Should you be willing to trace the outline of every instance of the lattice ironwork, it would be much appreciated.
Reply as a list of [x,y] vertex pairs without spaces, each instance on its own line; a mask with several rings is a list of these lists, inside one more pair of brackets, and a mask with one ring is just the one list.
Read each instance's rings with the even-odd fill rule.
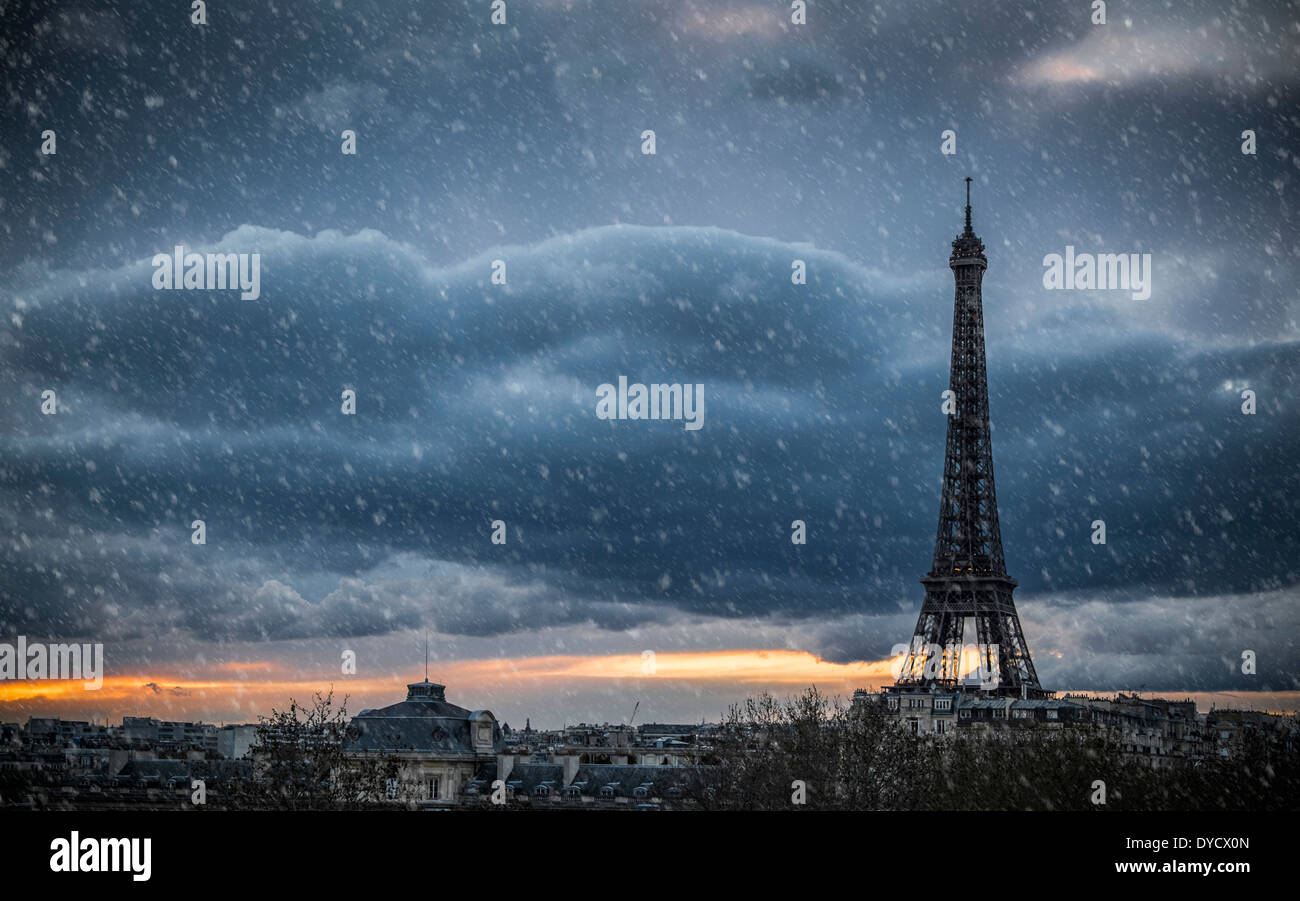
[[992,454],[982,302],[982,276],[988,265],[983,242],[972,231],[969,181],[968,177],[964,230],[953,242],[949,264],[954,274],[955,290],[950,386],[955,407],[948,416],[943,488],[931,571],[921,580],[927,589],[915,632],[898,681],[901,687],[936,684],[945,687],[975,685],[1002,694],[1038,695],[1042,693],[1012,598],[1017,583],[1007,575],[998,519]]

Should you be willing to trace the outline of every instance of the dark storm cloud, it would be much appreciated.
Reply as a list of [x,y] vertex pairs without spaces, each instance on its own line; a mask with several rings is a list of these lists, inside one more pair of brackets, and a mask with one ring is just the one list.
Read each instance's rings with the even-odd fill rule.
[[[825,436],[864,413],[841,396],[866,397],[859,374],[887,364],[880,333],[919,327],[910,313],[887,309],[888,289],[872,297],[865,276],[828,254],[713,231],[614,229],[501,252],[510,264],[510,288],[487,287],[488,257],[444,272],[426,269],[411,252],[373,234],[313,239],[245,228],[228,239],[226,249],[260,247],[269,304],[230,301],[228,294],[153,292],[143,263],[93,280],[71,275],[15,298],[4,371],[14,381],[4,409],[15,417],[5,482],[25,498],[9,511],[16,525],[32,504],[71,506],[75,533],[59,518],[41,538],[65,562],[60,576],[14,559],[13,606],[58,611],[96,584],[90,556],[142,557],[140,571],[115,576],[138,605],[160,594],[143,573],[170,569],[153,543],[105,550],[82,532],[166,533],[187,555],[189,522],[204,518],[212,546],[242,546],[239,565],[288,571],[364,572],[395,551],[529,568],[529,578],[602,601],[668,600],[729,613],[761,611],[780,583],[845,599],[844,589],[803,573],[778,583],[749,567],[786,539],[786,515],[838,496],[857,468],[827,453]],[[635,431],[594,420],[594,386],[618,376],[705,384],[709,442],[670,422]],[[791,494],[777,519],[764,512],[763,546],[750,546],[751,517],[728,506],[752,492]],[[269,637],[293,631],[293,597],[271,594],[260,625]],[[28,403],[47,382],[60,393],[66,433]],[[827,262],[804,290],[789,284],[791,252]],[[202,584],[220,598],[211,573],[168,579],[186,609]],[[512,524],[511,545],[493,551],[485,532],[496,517]],[[337,412],[342,387],[357,388],[362,415],[353,420]],[[189,557],[202,570],[218,565],[210,556]],[[225,612],[191,625],[213,630]],[[806,472],[805,460],[821,461],[825,472]],[[484,628],[504,628],[484,610]]]

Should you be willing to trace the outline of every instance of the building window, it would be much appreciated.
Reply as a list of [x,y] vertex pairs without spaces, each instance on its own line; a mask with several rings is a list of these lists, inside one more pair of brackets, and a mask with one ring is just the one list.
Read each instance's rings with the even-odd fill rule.
[[917,735],[921,732],[919,719],[915,718],[911,718],[909,721],[912,735]]
[[938,698],[935,702],[935,710],[940,711],[947,711],[951,710],[952,702],[952,698]]
[[946,731],[946,727],[947,723],[943,720],[937,720],[935,723],[935,730],[937,734],[944,734]]

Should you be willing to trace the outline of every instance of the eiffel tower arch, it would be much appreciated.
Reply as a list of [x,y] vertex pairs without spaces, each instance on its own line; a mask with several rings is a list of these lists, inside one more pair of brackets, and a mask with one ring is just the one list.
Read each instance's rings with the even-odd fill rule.
[[968,177],[964,230],[953,242],[949,264],[954,274],[955,286],[950,388],[955,406],[948,418],[939,519],[931,570],[920,580],[926,589],[921,611],[895,687],[908,690],[977,688],[999,695],[1038,697],[1046,695],[1039,682],[1012,597],[1017,582],[1007,574],[998,520],[991,440],[982,301],[982,278],[988,264],[983,243],[971,229],[970,181]]

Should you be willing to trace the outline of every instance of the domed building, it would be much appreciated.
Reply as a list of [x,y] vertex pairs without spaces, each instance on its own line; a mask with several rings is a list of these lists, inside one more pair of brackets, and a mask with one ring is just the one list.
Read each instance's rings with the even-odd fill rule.
[[462,802],[464,792],[476,778],[482,780],[495,771],[497,754],[503,747],[502,733],[494,715],[488,710],[469,710],[446,701],[444,685],[426,681],[409,684],[406,700],[383,708],[362,710],[352,721],[352,734],[345,749],[351,755],[393,757],[401,762],[400,783],[389,788],[393,800],[412,801],[428,806],[453,806]]

